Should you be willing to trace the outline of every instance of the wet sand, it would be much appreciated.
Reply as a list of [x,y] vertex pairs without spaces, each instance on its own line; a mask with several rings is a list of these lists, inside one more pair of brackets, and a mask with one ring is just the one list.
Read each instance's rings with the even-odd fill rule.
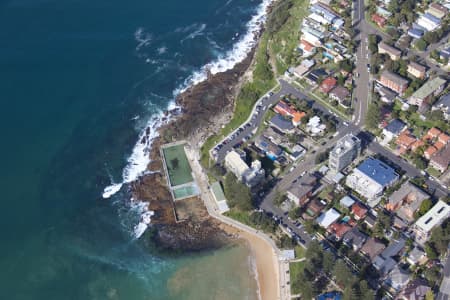
[[224,226],[224,230],[229,233],[237,236],[247,243],[256,262],[256,268],[258,279],[259,292],[262,300],[272,300],[279,299],[280,292],[279,289],[279,263],[276,255],[271,245],[267,241],[256,234],[228,226]]

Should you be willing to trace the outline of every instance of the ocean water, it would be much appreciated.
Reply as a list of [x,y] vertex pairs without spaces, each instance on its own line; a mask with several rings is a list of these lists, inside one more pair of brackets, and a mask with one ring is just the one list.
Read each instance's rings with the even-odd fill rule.
[[[207,252],[174,256],[159,253],[143,238],[137,240],[135,230],[142,213],[142,206],[130,205],[127,184],[141,174],[146,163],[144,149],[136,144],[143,129],[156,123],[161,111],[173,105],[174,94],[189,85],[202,79],[204,66],[208,64],[213,72],[224,70],[243,58],[252,40],[248,32],[254,29],[268,0],[196,0],[192,1],[170,0],[163,1],[149,0],[122,1],[114,0],[0,0],[0,130],[2,141],[0,149],[1,168],[0,267],[0,299],[256,299],[256,287],[248,250],[241,245]],[[103,199],[104,189],[114,183],[119,184],[108,190],[109,199]]]

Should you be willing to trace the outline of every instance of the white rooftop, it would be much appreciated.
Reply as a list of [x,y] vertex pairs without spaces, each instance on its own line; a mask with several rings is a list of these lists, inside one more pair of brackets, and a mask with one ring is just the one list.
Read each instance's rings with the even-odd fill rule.
[[415,224],[420,230],[424,232],[428,232],[435,226],[439,224],[450,215],[450,206],[443,201],[439,200],[428,212],[417,220]]
[[336,209],[332,208],[327,211],[321,214],[316,220],[319,225],[325,228],[329,227],[329,226],[337,220],[340,216],[340,214]]

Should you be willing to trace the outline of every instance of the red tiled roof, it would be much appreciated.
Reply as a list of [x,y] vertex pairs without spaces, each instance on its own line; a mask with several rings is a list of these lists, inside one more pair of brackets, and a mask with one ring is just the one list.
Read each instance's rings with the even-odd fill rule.
[[425,157],[429,159],[434,154],[438,151],[436,147],[432,146],[430,146],[425,150],[424,155]]
[[351,209],[352,213],[356,216],[360,218],[364,218],[367,213],[368,210],[364,206],[357,202],[356,202],[352,205]]
[[371,17],[372,21],[373,21],[380,27],[384,27],[384,26],[386,23],[386,19],[384,17],[380,16],[377,14],[373,14]]
[[329,93],[336,85],[337,84],[337,80],[333,77],[329,77],[324,80],[323,81],[320,86],[321,91],[325,93]]
[[441,133],[438,137],[439,142],[444,143],[442,144],[446,144],[450,141],[450,137],[449,135],[445,133]]
[[304,50],[308,52],[310,52],[315,49],[314,45],[305,40],[302,39],[301,41],[301,45]]
[[437,129],[439,128],[434,127],[430,129],[429,130],[427,133],[427,135],[432,136],[430,137],[434,138],[438,136],[442,133],[441,130]]
[[416,138],[412,136],[408,130],[403,130],[405,131],[401,132],[396,141],[397,145],[402,146],[400,147],[408,149],[416,142]]
[[353,228],[345,223],[333,223],[328,229],[329,232],[335,234],[337,238],[341,239],[345,233],[346,233],[352,229]]

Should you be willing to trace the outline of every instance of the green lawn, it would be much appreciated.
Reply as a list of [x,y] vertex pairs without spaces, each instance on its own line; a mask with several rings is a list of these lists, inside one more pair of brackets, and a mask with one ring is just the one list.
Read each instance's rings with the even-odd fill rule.
[[194,181],[193,180],[192,171],[185,153],[184,149],[184,145],[179,145],[164,147],[162,151],[163,151],[166,165],[169,177],[170,184],[172,187]]
[[296,246],[295,249],[295,255],[296,259],[304,258],[305,256],[306,249],[304,247],[300,246]]
[[303,271],[305,264],[304,262],[295,262],[289,264],[290,277],[291,289],[291,294],[298,294],[301,292],[299,286],[298,281],[297,279],[299,274]]

